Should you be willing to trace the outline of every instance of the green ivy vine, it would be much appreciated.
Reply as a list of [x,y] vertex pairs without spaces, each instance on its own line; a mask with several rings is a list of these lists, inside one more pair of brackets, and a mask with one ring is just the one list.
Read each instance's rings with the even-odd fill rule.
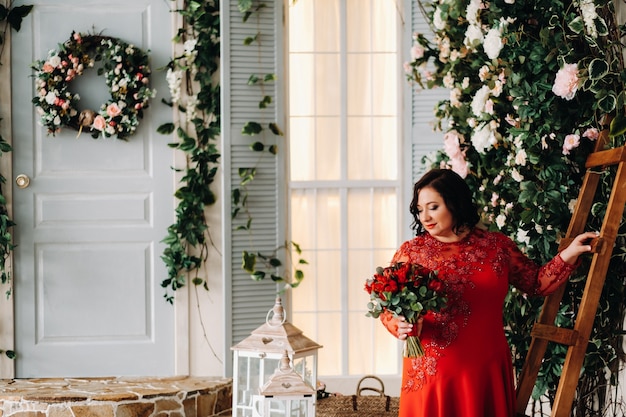
[[[285,268],[282,275],[276,272],[285,266],[279,255],[284,252],[289,261],[289,265],[304,265],[309,263],[301,257],[302,253],[301,247],[293,241],[286,241],[283,245],[278,246],[269,254],[256,251],[244,250],[242,254],[242,268],[249,273],[253,280],[259,281],[269,277],[276,283],[283,283],[285,288],[296,288],[304,278],[304,273],[301,268],[295,267],[292,278],[289,274],[289,270]],[[232,218],[235,219],[242,214],[246,217],[244,223],[236,228],[239,230],[245,230],[252,234],[252,216],[247,204],[248,200],[248,187],[255,178],[257,167],[242,167],[238,171],[241,180],[238,187],[233,189],[231,193],[232,205]],[[268,152],[274,156],[280,151],[276,144],[266,145],[266,135],[268,131],[273,135],[281,137],[285,135],[277,122],[271,122],[265,129],[261,123],[254,121],[247,121],[242,128],[242,134],[254,138],[249,148],[254,152]],[[273,98],[266,91],[266,86],[277,81],[276,73],[268,74],[251,74],[248,79],[247,86],[259,88],[260,98],[258,105],[259,109],[266,109],[273,103]],[[243,21],[248,22],[251,17],[259,18],[261,13],[268,5],[262,1],[252,0],[239,0],[238,7],[243,16]],[[257,54],[261,54],[261,34],[258,28],[255,34],[244,39],[244,46],[256,46]],[[293,262],[292,255],[294,251],[298,256],[297,262]]]
[[[183,50],[167,64],[167,78],[172,99],[162,101],[175,110],[175,121],[159,126],[158,131],[163,134],[176,134],[177,141],[168,145],[185,153],[187,162],[185,168],[177,170],[182,172],[181,185],[175,192],[178,203],[176,210],[176,221],[169,228],[163,242],[167,245],[161,258],[168,268],[168,277],[162,281],[161,286],[166,289],[164,298],[172,304],[175,291],[186,285],[187,276],[191,276],[191,284],[209,290],[208,283],[201,273],[211,247],[220,253],[212,240],[204,209],[216,203],[216,196],[211,187],[216,178],[221,156],[217,147],[220,130],[220,85],[216,82],[220,56],[220,24],[219,1],[188,0],[176,11],[182,18],[183,24],[173,41]],[[293,252],[300,256],[302,252],[298,244],[288,241],[269,254],[247,249],[242,255],[242,268],[249,272],[253,280],[261,280],[269,276],[273,281],[285,283],[286,287],[297,287],[304,275],[301,269],[294,269],[293,278],[276,273],[284,265],[279,256],[284,251],[289,258]],[[248,204],[248,187],[255,177],[258,169],[254,167],[239,168],[240,184],[231,193],[232,219],[245,217],[245,221],[237,228],[252,233],[252,216]],[[276,156],[279,148],[275,145],[265,146],[263,139],[266,129],[259,123],[252,121],[244,125],[242,134],[261,137],[250,145],[252,152],[268,152]],[[247,85],[260,88],[262,96],[258,108],[267,108],[274,100],[265,93],[265,86],[276,81],[276,74],[250,75]],[[265,3],[253,1],[240,0],[239,7],[245,21],[267,7]],[[277,123],[270,123],[267,128],[273,135],[284,136]],[[243,41],[248,45],[259,45],[259,33]],[[306,260],[299,258],[296,264],[306,264]]]
[[[5,193],[2,188],[6,183],[6,179],[0,172],[0,282],[4,285],[8,285],[8,289],[4,292],[8,299],[12,293],[12,286],[11,275],[7,268],[7,263],[15,246],[12,236],[11,229],[15,224],[9,215]],[[7,35],[10,29],[20,31],[23,19],[32,11],[33,5],[26,5],[13,7],[13,1],[5,1],[0,6],[0,24],[2,27],[2,31],[0,35],[0,66],[2,59]],[[12,147],[6,139],[0,135],[0,158],[8,154],[12,151]],[[10,359],[15,359],[15,351],[8,349],[0,349],[0,355],[3,354]]]
[[166,290],[165,299],[172,304],[174,295],[167,290],[175,291],[186,284],[186,276],[191,275],[191,283],[209,290],[207,282],[200,273],[208,256],[210,247],[217,249],[213,243],[205,212],[206,207],[215,204],[216,196],[211,187],[218,171],[220,155],[217,145],[220,133],[220,88],[215,76],[219,69],[220,47],[220,24],[219,1],[185,1],[182,8],[177,11],[184,21],[173,42],[182,45],[182,51],[170,61],[167,67],[167,78],[172,99],[163,102],[175,109],[175,121],[159,126],[158,131],[164,134],[176,133],[177,141],[168,145],[185,153],[186,165],[184,169],[175,169],[183,172],[180,186],[175,193],[178,203],[176,210],[176,221],[170,226],[163,241],[166,245],[162,258],[168,270],[168,277],[160,283]]

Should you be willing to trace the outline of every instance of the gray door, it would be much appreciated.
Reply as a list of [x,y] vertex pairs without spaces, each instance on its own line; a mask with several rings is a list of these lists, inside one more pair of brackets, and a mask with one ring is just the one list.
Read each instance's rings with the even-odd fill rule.
[[[16,377],[140,375],[172,375],[174,371],[174,308],[164,301],[159,283],[167,273],[159,255],[163,252],[161,241],[173,219],[173,189],[172,152],[166,145],[172,139],[155,132],[158,125],[172,118],[168,107],[160,103],[160,99],[169,95],[164,72],[157,69],[167,63],[171,54],[172,25],[171,2],[163,0],[104,1],[74,0],[19,0],[13,5],[34,4],[33,12],[25,19],[22,29],[12,37],[13,174],[30,178],[29,187],[19,189],[13,180],[15,235],[16,242],[14,280],[16,371]],[[105,35],[119,38],[149,52],[152,70],[151,85],[158,90],[136,132],[127,142],[112,138],[93,140],[90,135],[67,128],[53,137],[40,124],[31,100],[35,93],[30,65],[69,38],[72,31]],[[80,108],[98,109],[110,96],[103,78],[90,69],[71,83],[71,90],[81,95]]]

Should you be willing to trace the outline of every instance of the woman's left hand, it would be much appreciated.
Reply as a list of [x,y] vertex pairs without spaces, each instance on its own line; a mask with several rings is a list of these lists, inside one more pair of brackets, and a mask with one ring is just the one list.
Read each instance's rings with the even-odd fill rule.
[[581,254],[590,252],[592,248],[588,241],[595,238],[599,236],[599,232],[586,232],[576,236],[567,248],[560,252],[560,256],[566,263],[574,265]]

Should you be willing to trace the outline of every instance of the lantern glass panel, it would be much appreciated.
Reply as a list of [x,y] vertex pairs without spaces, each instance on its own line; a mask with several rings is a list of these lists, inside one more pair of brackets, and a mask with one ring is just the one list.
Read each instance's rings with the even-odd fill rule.
[[317,386],[316,385],[316,376],[314,370],[314,357],[308,356],[293,359],[292,365],[293,369],[300,375],[307,384],[313,387]]
[[265,413],[265,416],[274,417],[309,417],[313,416],[309,412],[309,405],[312,401],[309,399],[292,399],[288,400],[272,399],[268,401],[269,405],[269,413]]
[[252,417],[253,395],[258,394],[260,388],[268,381],[279,365],[279,358],[260,358],[257,356],[239,356],[236,376],[237,380],[237,404],[235,405],[237,417]]

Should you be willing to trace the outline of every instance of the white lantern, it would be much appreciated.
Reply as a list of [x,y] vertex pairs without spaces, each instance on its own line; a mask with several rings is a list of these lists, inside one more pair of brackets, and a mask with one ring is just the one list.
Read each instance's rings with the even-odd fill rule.
[[233,417],[253,417],[253,396],[258,394],[260,389],[268,382],[273,373],[279,366],[280,361],[286,351],[293,368],[307,384],[313,387],[317,387],[317,352],[322,346],[303,335],[301,330],[287,322],[281,300],[278,296],[274,306],[268,313],[264,324],[252,332],[251,335],[231,348],[234,356],[233,367],[233,400],[232,413]]
[[283,357],[280,362],[280,366],[261,389],[258,395],[253,395],[253,417],[311,417],[315,415],[315,410],[316,390],[303,380],[301,376],[291,367],[289,357],[286,350]]

